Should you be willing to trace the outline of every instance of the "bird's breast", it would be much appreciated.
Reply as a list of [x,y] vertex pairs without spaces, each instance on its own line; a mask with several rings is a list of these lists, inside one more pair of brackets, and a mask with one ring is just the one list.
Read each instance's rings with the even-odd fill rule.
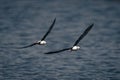
[[41,41],[40,44],[42,45],[46,44],[46,41]]
[[74,51],[79,50],[81,48],[78,46],[73,46],[72,49]]

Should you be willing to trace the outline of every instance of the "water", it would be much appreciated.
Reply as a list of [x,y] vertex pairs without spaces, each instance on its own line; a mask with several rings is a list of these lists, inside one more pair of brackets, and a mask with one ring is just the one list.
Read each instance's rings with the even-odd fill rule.
[[[118,0],[62,0],[18,0],[1,0],[0,3],[0,80],[120,80],[120,23],[120,5],[119,7],[120,1]],[[92,23],[96,24],[89,33],[80,43],[81,50],[73,52],[67,51],[51,55],[43,54],[46,52],[60,49],[70,47],[82,32]],[[57,18],[56,24],[52,31],[49,35],[46,40],[48,45],[42,46],[36,46],[25,49],[19,50],[11,47],[17,47],[26,45],[38,40],[42,38],[43,35],[47,30],[55,17]]]

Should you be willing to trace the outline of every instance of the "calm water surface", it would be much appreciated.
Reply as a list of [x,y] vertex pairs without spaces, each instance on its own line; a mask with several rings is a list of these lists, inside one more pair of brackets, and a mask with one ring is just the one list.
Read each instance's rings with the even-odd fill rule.
[[[120,80],[120,0],[18,0],[0,0],[0,80]],[[71,46],[81,33],[92,23],[96,24],[95,25],[86,37],[79,44],[81,48],[80,50],[73,52],[67,51],[51,55],[46,55],[43,53],[50,51],[56,50],[64,48]],[[47,30],[55,17],[57,18],[55,26],[50,34],[46,40],[48,45],[42,46],[36,46],[19,50],[11,47],[17,47],[26,45],[38,40],[42,38],[43,35]]]

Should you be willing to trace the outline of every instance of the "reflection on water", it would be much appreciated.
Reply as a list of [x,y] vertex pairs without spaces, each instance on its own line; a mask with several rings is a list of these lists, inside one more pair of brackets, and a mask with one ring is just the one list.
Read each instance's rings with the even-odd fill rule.
[[[91,0],[87,1],[83,0],[71,0],[67,1],[61,0],[50,0],[52,1],[44,0],[40,0],[42,1],[36,0],[37,1],[32,0],[28,1],[29,0],[15,1],[17,0],[7,1],[1,0],[0,3],[0,80],[120,80],[120,68],[119,70],[120,65],[119,61],[120,61],[120,35],[119,37],[120,31],[119,24],[120,19],[119,0],[98,0],[100,1]],[[50,55],[46,55],[43,53],[53,50],[64,48],[71,46],[80,34],[92,23],[96,24],[95,25],[88,35],[80,42],[81,50],[73,52],[68,51],[57,54]],[[25,49],[20,50],[14,49],[11,47],[27,45],[31,43],[40,39],[46,31],[56,16],[57,20],[55,26],[53,30],[46,40],[48,44],[44,46],[36,46]]]

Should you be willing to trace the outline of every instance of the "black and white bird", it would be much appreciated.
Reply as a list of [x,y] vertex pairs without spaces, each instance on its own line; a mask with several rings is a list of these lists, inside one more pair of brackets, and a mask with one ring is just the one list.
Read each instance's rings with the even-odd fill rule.
[[46,41],[45,40],[48,35],[51,31],[56,21],[56,17],[50,27],[46,33],[42,38],[42,39],[29,45],[21,47],[16,47],[19,49],[26,48],[36,45],[45,45],[46,43]]
[[53,51],[45,53],[46,54],[50,54],[62,52],[67,50],[74,51],[81,49],[80,48],[80,46],[78,46],[78,43],[84,38],[94,25],[95,24],[91,24],[83,33],[81,36],[80,34],[80,36],[76,41],[73,46],[74,47],[71,47],[59,50],[55,51]]

